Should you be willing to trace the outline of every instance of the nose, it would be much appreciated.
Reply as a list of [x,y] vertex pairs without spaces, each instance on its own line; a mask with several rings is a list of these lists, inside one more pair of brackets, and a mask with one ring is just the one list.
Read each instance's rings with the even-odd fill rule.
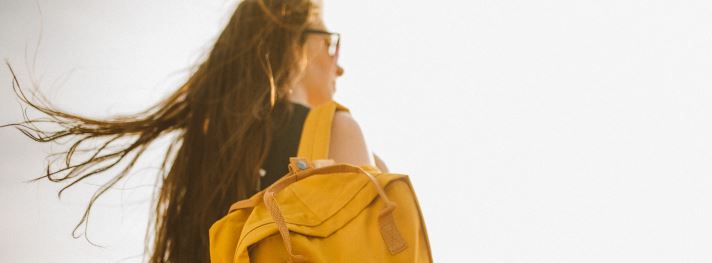
[[344,74],[344,70],[342,66],[341,68],[341,66],[337,64],[337,67],[336,72],[337,76],[342,76]]

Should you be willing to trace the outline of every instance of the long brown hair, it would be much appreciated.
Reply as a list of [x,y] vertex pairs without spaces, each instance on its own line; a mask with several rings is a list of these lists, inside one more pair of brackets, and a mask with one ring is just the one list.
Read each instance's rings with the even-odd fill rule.
[[[309,0],[245,0],[240,3],[207,57],[184,84],[162,102],[138,114],[107,119],[88,118],[58,110],[46,103],[34,101],[25,95],[11,66],[7,64],[13,76],[13,88],[21,101],[49,117],[41,119],[26,119],[22,122],[2,126],[13,126],[37,142],[51,142],[63,138],[75,139],[63,155],[66,164],[61,168],[52,170],[49,164],[45,175],[35,179],[66,183],[60,192],[90,177],[115,167],[122,169],[98,189],[91,199],[77,228],[87,221],[93,203],[105,192],[125,177],[150,144],[160,137],[170,134],[176,134],[165,155],[158,184],[160,188],[154,197],[155,207],[152,219],[155,232],[148,231],[146,240],[147,250],[151,250],[149,262],[209,262],[208,230],[212,223],[224,215],[233,202],[248,197],[257,191],[259,176],[258,171],[267,155],[274,125],[289,117],[291,106],[287,101],[288,88],[295,80],[303,66],[304,31],[317,11],[317,6]],[[100,145],[89,148],[89,159],[80,160],[75,153],[91,141],[100,141]],[[61,127],[50,130],[37,126],[48,122]],[[116,141],[128,142],[117,147]]]

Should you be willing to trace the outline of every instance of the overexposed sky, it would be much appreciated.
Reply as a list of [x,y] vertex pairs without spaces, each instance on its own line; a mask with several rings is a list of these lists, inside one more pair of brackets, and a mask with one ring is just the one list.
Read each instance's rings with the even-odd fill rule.
[[[411,175],[425,217],[436,262],[712,262],[712,166],[712,1],[635,1],[631,0],[565,1],[514,1],[324,0],[327,27],[342,34],[341,63],[347,71],[337,84],[337,100],[350,108],[365,132],[370,145],[394,171]],[[26,86],[31,86],[30,69],[46,95],[60,108],[91,116],[138,112],[174,90],[190,68],[208,49],[233,10],[236,1],[36,1],[0,0],[0,56],[10,61]],[[99,179],[68,190],[60,201],[55,197],[59,186],[48,182],[22,183],[43,173],[46,155],[61,148],[36,144],[12,129],[0,129],[0,262],[118,262],[140,262],[143,245],[151,187],[161,153],[152,151],[122,190],[111,191],[95,208],[88,228],[91,240],[107,248],[92,247],[83,239],[72,239],[70,235]],[[21,111],[10,88],[10,73],[4,65],[0,70],[0,124],[21,120]]]

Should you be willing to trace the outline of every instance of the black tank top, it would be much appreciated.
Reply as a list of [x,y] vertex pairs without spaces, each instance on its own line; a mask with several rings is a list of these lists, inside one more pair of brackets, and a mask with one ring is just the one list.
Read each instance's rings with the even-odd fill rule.
[[293,105],[293,112],[288,120],[284,123],[275,126],[278,128],[273,133],[272,142],[266,159],[260,172],[260,183],[258,187],[258,191],[263,190],[283,176],[288,172],[289,157],[296,157],[305,119],[310,109],[302,104],[289,102]]

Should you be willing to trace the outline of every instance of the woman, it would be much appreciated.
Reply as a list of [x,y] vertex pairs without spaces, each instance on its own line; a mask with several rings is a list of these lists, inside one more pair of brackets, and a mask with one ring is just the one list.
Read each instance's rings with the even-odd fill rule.
[[[29,101],[20,88],[15,89],[24,102],[50,116],[52,121],[63,128],[52,132],[38,129],[34,125],[44,120],[31,120],[13,125],[37,141],[48,142],[67,137],[78,139],[66,152],[67,167],[49,172],[43,177],[56,182],[69,182],[62,190],[118,164],[122,160],[127,160],[125,168],[100,188],[92,198],[79,226],[86,220],[92,204],[99,196],[125,176],[147,147],[160,136],[175,134],[176,138],[166,153],[155,204],[154,221],[155,232],[151,244],[150,262],[209,262],[208,245],[208,230],[211,224],[224,215],[233,202],[246,198],[269,185],[286,172],[289,157],[295,155],[303,121],[310,108],[330,101],[335,91],[335,79],[345,71],[338,65],[339,35],[327,31],[322,20],[319,4],[306,0],[244,0],[239,5],[206,59],[177,91],[159,104],[139,114],[106,120],[91,119],[55,110]],[[382,162],[369,152],[358,124],[348,113],[338,112],[334,118],[329,157],[337,162],[346,162],[359,165],[370,164],[386,170]],[[100,147],[90,148],[91,158],[78,160],[74,153],[84,142],[101,140]],[[117,141],[130,142],[118,146]]]

